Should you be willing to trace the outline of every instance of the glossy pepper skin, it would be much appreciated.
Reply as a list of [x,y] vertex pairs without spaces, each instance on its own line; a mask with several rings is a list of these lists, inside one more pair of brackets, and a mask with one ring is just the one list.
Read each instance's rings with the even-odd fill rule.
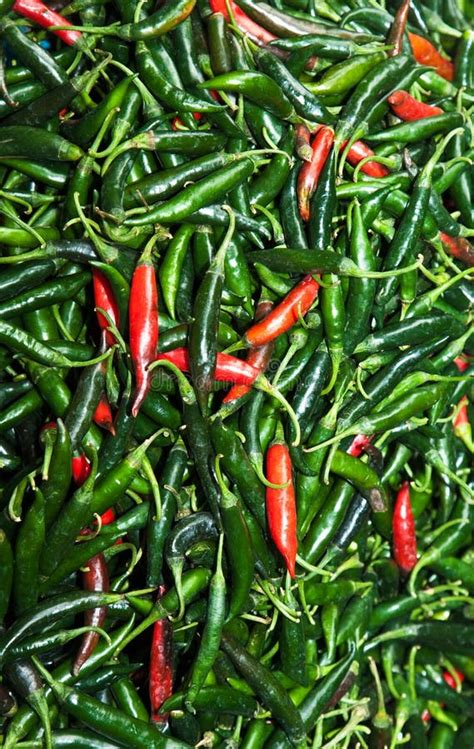
[[292,578],[294,578],[298,543],[296,529],[296,505],[292,466],[290,452],[284,440],[282,428],[279,426],[275,439],[268,449],[265,462],[266,468],[266,477],[272,484],[283,485],[284,488],[266,488],[266,508],[269,530],[272,539],[284,559],[286,567]]
[[413,568],[417,561],[417,550],[415,526],[410,499],[410,490],[409,483],[406,481],[398,491],[393,513],[393,548],[394,558],[401,571],[407,575]]
[[[167,720],[167,714],[160,713],[160,709],[164,702],[171,696],[173,688],[173,631],[169,621],[166,617],[157,621],[153,626],[153,630],[150,654],[149,685],[149,693],[151,709],[151,717],[152,721],[160,723]],[[164,587],[159,590],[164,594]]]
[[261,322],[256,323],[246,331],[244,338],[246,345],[250,347],[261,346],[273,340],[279,335],[287,331],[302,317],[309,311],[317,296],[319,289],[319,285],[312,277],[308,275],[294,287],[280,304],[275,307]]
[[131,356],[135,374],[136,383],[132,406],[132,415],[136,417],[145,398],[151,386],[151,377],[147,367],[153,360],[157,351],[159,330],[158,313],[158,295],[155,271],[150,248],[142,254],[133,274],[130,292],[129,315],[129,333]]

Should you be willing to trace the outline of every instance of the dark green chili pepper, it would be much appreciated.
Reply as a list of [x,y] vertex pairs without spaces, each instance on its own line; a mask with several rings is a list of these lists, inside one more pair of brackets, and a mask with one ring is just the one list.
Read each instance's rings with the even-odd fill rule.
[[[330,672],[323,680],[317,682],[313,688],[305,698],[298,709],[306,731],[311,731],[322,713],[332,705],[336,704],[345,693],[357,674],[358,663],[355,661],[356,651],[355,645],[351,645],[349,652]],[[279,730],[274,732],[267,742],[268,749],[288,749],[292,745],[283,731]]]
[[217,460],[215,468],[217,479],[221,493],[220,507],[224,532],[226,540],[226,550],[232,577],[232,590],[230,598],[227,620],[230,620],[243,612],[248,601],[254,573],[254,556],[251,536],[244,516],[239,498],[230,491],[225,484]]
[[222,554],[224,537],[221,535],[218,549],[216,569],[210,583],[206,619],[199,650],[193,668],[185,700],[186,705],[192,712],[194,702],[200,691],[213,665],[218,653],[226,612],[226,584],[222,569]]
[[[293,105],[297,114],[306,119],[323,123],[327,125],[334,124],[335,118],[317,99],[315,95],[311,93],[295,78],[291,74],[286,66],[271,52],[264,49],[259,49],[256,54],[256,60],[258,65],[269,78],[276,82],[283,93]],[[261,105],[263,101],[256,101]]]
[[237,669],[245,678],[265,706],[270,709],[275,719],[282,727],[292,742],[296,744],[304,740],[305,733],[303,723],[298,711],[289,698],[287,693],[282,687],[273,674],[257,660],[247,652],[245,648],[231,635],[224,632],[222,640],[222,648]]
[[193,309],[193,321],[190,328],[189,339],[189,354],[191,375],[198,402],[204,415],[208,414],[208,398],[213,382],[217,353],[217,339],[219,312],[224,281],[224,262],[227,249],[235,228],[233,214],[229,209],[229,227],[220,247],[205,274],[197,292]]
[[13,566],[14,562],[12,548],[9,539],[3,530],[0,530],[0,562],[2,566],[2,576],[0,586],[0,622],[3,622],[4,618],[9,606],[13,580]]
[[170,452],[162,472],[160,484],[161,510],[161,515],[157,517],[150,515],[147,534],[148,542],[147,565],[147,586],[157,586],[161,580],[163,558],[165,543],[171,529],[173,520],[176,513],[176,498],[175,494],[181,487],[184,469],[187,461],[187,454],[183,441],[179,438]]
[[254,163],[249,159],[242,159],[236,163],[218,170],[209,177],[183,189],[180,194],[157,206],[148,211],[140,217],[133,217],[126,219],[125,224],[133,226],[138,226],[153,223],[174,223],[190,217],[190,215],[211,204],[219,195],[223,195],[249,177],[254,169]]

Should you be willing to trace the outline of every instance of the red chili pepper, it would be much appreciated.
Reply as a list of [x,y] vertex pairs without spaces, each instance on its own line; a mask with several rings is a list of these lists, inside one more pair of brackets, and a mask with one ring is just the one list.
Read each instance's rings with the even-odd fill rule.
[[461,373],[465,371],[469,366],[469,364],[468,360],[462,357],[456,357],[454,360],[454,364],[455,364],[457,368]]
[[353,457],[358,457],[364,452],[366,448],[371,442],[373,436],[370,436],[359,434],[353,440],[351,444],[347,450],[347,453]]
[[[105,592],[109,591],[109,578],[107,566],[104,555],[100,553],[91,558],[88,562],[85,570],[82,574],[83,590],[94,592]],[[74,661],[72,672],[74,675],[78,674],[81,668],[94,651],[99,641],[100,636],[98,632],[90,631],[83,635],[82,641]],[[107,614],[107,606],[102,606],[86,611],[84,617],[84,622],[85,626],[103,627]]]
[[[102,272],[97,268],[93,268],[92,273],[95,308],[103,309],[109,316],[114,325],[118,327],[120,323],[120,318],[119,311],[110,282]],[[115,337],[112,332],[108,329],[109,323],[103,314],[97,311],[97,319],[99,326],[105,333],[105,338],[107,346],[111,346],[116,342]]]
[[305,161],[310,162],[312,158],[313,153],[310,142],[311,134],[307,126],[301,123],[296,125],[295,130],[295,149],[298,156]]
[[466,264],[467,266],[474,267],[474,248],[466,238],[458,236],[459,237],[453,237],[443,232],[440,232],[439,237],[445,247],[448,251],[450,255]]
[[[153,632],[150,659],[149,682],[149,692],[151,711],[151,719],[156,722],[165,722],[168,718],[168,714],[160,714],[159,711],[162,704],[172,695],[173,689],[173,632],[171,624],[166,617],[155,622]],[[162,585],[159,590],[159,598],[166,591]]]
[[[349,150],[346,159],[352,166],[356,166],[361,161],[369,156],[375,155],[373,151],[362,141],[356,141]],[[361,168],[362,172],[374,178],[381,178],[389,174],[388,168],[375,161],[367,161]],[[341,146],[341,150],[347,145],[347,141],[344,141]]]
[[[251,386],[260,374],[260,371],[246,362],[231,355],[220,352],[218,351],[214,376],[215,381],[230,382],[239,385]],[[175,349],[157,356],[155,360],[166,360],[172,362],[181,372],[190,372],[190,366],[188,349],[183,347]]]
[[103,393],[95,410],[93,418],[95,424],[109,431],[113,435],[115,435],[115,429],[113,423],[113,417],[110,405],[108,401],[107,396]]
[[[71,26],[70,22],[66,20],[63,16],[47,7],[41,0],[15,0],[12,10],[18,14],[33,21],[40,26],[47,29],[56,26]],[[75,30],[55,30],[51,32],[59,37],[66,44],[73,46],[82,38],[82,34]]]
[[257,347],[270,342],[289,329],[295,324],[309,311],[317,296],[319,288],[319,284],[311,275],[307,275],[298,283],[276,307],[260,322],[256,323],[245,333],[244,340],[249,347]]
[[332,147],[334,140],[334,131],[328,127],[322,127],[317,133],[312,144],[312,152],[311,161],[303,163],[298,175],[297,192],[300,215],[304,221],[308,221],[310,217],[310,200],[316,188],[319,177]]
[[394,114],[401,119],[405,121],[413,121],[437,115],[443,114],[443,110],[439,107],[427,104],[416,99],[406,91],[402,90],[397,90],[388,97],[388,102]]
[[405,482],[398,492],[394,508],[392,524],[393,536],[393,548],[395,561],[400,569],[407,574],[411,571],[416,564],[417,560],[417,554],[416,533],[410,498],[410,490],[409,483]]
[[266,487],[266,508],[269,530],[272,539],[285,561],[287,569],[291,577],[295,578],[295,568],[298,542],[297,541],[297,524],[295,492],[294,488],[290,453],[285,441],[282,427],[279,423],[274,441],[268,449],[266,456],[266,478],[273,484],[286,484],[285,488],[277,489]]
[[[453,675],[448,671],[443,671],[443,677],[444,681],[453,689],[457,689],[457,683]],[[456,673],[458,680],[461,684],[465,678],[464,674],[460,671],[456,669]]]
[[116,516],[113,508],[108,508],[101,516],[101,522],[102,526],[108,525],[112,523],[115,519]]
[[[273,341],[267,344],[256,348],[249,349],[246,358],[246,363],[257,369],[260,373],[264,373],[270,361],[273,349]],[[239,385],[235,384],[229,391],[223,399],[223,403],[234,402],[248,393],[252,389],[247,385]],[[266,316],[270,312],[273,307],[273,303],[269,301],[262,301],[257,306],[255,317],[257,322]]]
[[155,357],[157,351],[159,330],[158,323],[158,296],[155,269],[152,261],[150,248],[145,249],[134,271],[131,284],[129,308],[129,324],[130,352],[135,374],[136,385],[132,408],[132,415],[136,417],[151,385],[151,378],[148,367]]
[[447,80],[452,81],[454,77],[454,67],[453,63],[441,55],[438,50],[434,47],[432,43],[423,37],[409,32],[408,35],[409,39],[415,59],[419,64],[428,65],[434,67],[439,75]]
[[278,37],[269,32],[254,21],[242,11],[240,7],[232,0],[209,0],[210,7],[214,13],[222,13],[228,22],[230,18],[228,10],[229,7],[235,19],[237,26],[248,35],[252,40],[263,44],[267,44]]
[[72,473],[74,481],[80,487],[88,477],[90,473],[91,469],[91,464],[87,457],[83,452],[80,454],[72,457]]
[[474,452],[474,445],[472,432],[472,428],[469,417],[468,408],[469,402],[467,396],[463,396],[458,405],[457,413],[456,414],[453,425],[455,434],[465,445],[471,452]]

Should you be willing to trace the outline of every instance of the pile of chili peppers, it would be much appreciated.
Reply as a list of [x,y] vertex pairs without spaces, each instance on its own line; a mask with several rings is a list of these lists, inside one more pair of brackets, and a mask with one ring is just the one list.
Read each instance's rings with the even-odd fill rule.
[[472,2],[462,0],[163,0],[0,0],[0,720],[3,749],[80,749],[212,747],[346,749],[474,749],[474,494],[472,421],[474,412],[474,245],[474,39]]

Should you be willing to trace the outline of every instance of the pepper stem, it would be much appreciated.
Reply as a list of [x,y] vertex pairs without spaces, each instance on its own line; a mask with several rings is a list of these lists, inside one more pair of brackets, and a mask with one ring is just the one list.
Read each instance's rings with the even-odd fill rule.
[[264,375],[260,374],[256,379],[253,384],[256,389],[259,389],[276,399],[280,403],[287,413],[292,423],[295,430],[295,438],[291,445],[296,448],[300,443],[301,439],[301,428],[297,416],[292,407],[280,391],[272,385]]

